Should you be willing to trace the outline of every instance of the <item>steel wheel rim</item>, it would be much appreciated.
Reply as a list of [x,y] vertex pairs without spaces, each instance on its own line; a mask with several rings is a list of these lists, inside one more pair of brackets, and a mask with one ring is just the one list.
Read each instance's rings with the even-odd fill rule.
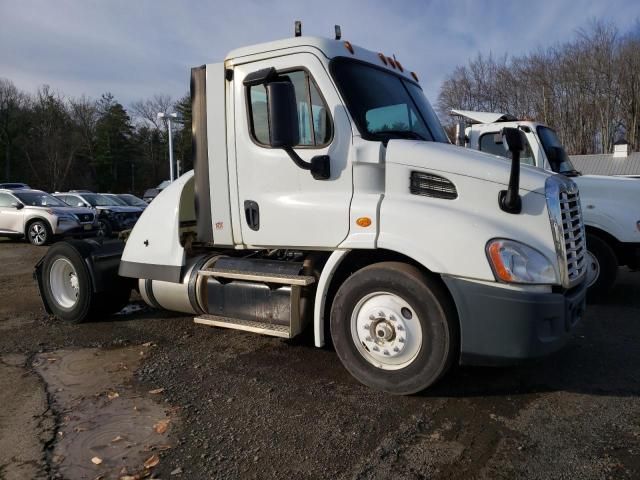
[[44,244],[46,240],[47,233],[45,227],[39,223],[35,223],[30,227],[29,232],[30,239],[33,244],[40,245]]
[[65,309],[72,309],[77,302],[79,294],[79,281],[77,273],[75,269],[69,260],[65,258],[58,258],[52,264],[49,276],[51,293],[56,303],[61,307]]
[[106,225],[104,221],[99,221],[97,235],[98,237],[102,237],[106,235]]
[[378,368],[385,370],[397,370],[407,367],[416,359],[421,349],[423,341],[422,328],[416,311],[407,301],[398,295],[386,292],[374,292],[363,297],[356,305],[351,316],[351,329],[352,339],[358,351],[367,362]]
[[594,283],[595,284],[599,276],[600,272],[600,267],[598,259],[589,251],[587,251],[586,259],[587,279],[587,287],[591,287]]

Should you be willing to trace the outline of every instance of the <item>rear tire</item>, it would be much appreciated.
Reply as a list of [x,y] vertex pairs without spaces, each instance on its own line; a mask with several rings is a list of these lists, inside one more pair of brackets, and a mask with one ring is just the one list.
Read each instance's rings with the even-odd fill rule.
[[587,300],[591,303],[603,300],[610,291],[616,281],[618,265],[618,261],[615,252],[608,243],[597,236],[592,234],[587,234],[587,250],[591,254],[591,258],[587,255],[587,260],[590,264],[586,267],[592,272],[597,272],[590,281],[587,293]]
[[459,327],[454,305],[446,290],[438,281],[427,276],[414,266],[396,262],[385,262],[372,265],[359,270],[346,280],[335,295],[331,311],[331,336],[338,356],[349,372],[358,380],[367,386],[393,394],[403,395],[416,393],[432,385],[447,372],[456,357],[459,346]]
[[27,239],[32,245],[37,246],[42,246],[46,245],[51,241],[52,237],[52,232],[50,227],[48,223],[42,220],[36,220],[28,224],[26,231],[26,235]]

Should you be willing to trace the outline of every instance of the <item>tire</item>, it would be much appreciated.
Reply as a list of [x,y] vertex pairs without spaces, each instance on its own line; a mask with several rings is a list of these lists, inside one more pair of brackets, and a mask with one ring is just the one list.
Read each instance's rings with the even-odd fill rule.
[[98,229],[96,233],[96,236],[102,238],[107,238],[111,237],[113,230],[111,225],[110,222],[104,219],[100,219],[98,222]]
[[44,260],[42,274],[42,290],[48,305],[55,316],[69,323],[80,323],[86,320],[90,313],[97,310],[98,298],[93,292],[93,287],[89,271],[82,252],[72,244],[68,242],[60,242],[50,248]]
[[[615,283],[617,275],[618,263],[617,257],[611,246],[605,241],[598,236],[591,234],[587,234],[587,248],[589,255],[587,257],[589,270],[587,276],[594,275],[593,279],[589,280],[589,284],[587,292],[587,300],[592,303],[603,300],[610,291]],[[590,273],[592,269],[596,270],[596,274]]]
[[336,294],[331,309],[331,336],[336,352],[347,370],[360,382],[372,388],[393,394],[402,395],[417,393],[432,385],[448,371],[457,355],[459,347],[459,327],[454,305],[447,291],[438,281],[427,276],[414,266],[396,262],[383,262],[366,267],[356,272],[343,283]]
[[48,223],[42,220],[36,220],[30,223],[29,223],[26,229],[26,237],[29,242],[30,243],[35,246],[45,246],[51,241],[52,237],[52,232],[50,227]]

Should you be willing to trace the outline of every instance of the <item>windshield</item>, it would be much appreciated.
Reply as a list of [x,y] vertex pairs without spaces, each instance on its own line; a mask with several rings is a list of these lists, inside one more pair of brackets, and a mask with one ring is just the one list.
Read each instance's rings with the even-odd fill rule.
[[117,205],[122,206],[128,206],[130,205],[117,195],[115,194],[109,194],[107,195],[103,194],[105,197],[112,201]]
[[99,194],[87,193],[82,194],[82,198],[94,207],[99,206],[121,206],[117,202],[105,196]]
[[537,128],[537,132],[552,170],[557,173],[574,176],[579,174],[571,162],[571,161],[559,139],[555,131],[547,127],[539,126]]
[[135,206],[146,207],[147,203],[143,200],[139,198],[134,195],[128,194],[120,194],[119,197],[120,198],[130,206]]
[[44,192],[14,192],[14,195],[24,204],[28,206],[47,207],[69,207],[69,205],[54,197]]
[[392,138],[407,138],[448,143],[448,139],[435,113],[418,85],[391,72],[357,61],[344,58],[336,58],[331,63],[331,70],[339,89],[356,124],[363,138],[370,140],[386,141]]

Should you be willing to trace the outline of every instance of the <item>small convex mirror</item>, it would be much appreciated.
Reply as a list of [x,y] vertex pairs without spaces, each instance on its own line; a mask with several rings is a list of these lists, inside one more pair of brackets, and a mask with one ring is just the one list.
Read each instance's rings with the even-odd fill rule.
[[521,133],[519,129],[507,127],[508,128],[503,128],[501,134],[502,138],[502,142],[506,150],[512,152],[520,152],[524,149],[524,145]]

